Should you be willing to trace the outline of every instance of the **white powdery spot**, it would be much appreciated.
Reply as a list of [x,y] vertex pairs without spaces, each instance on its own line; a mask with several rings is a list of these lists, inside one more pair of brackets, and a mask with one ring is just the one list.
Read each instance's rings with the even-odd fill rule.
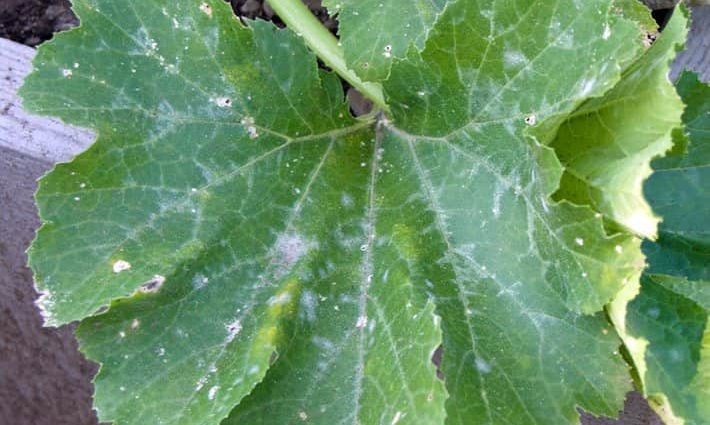
[[305,318],[308,322],[312,322],[316,320],[316,308],[318,303],[317,298],[314,293],[308,290],[304,290],[301,296],[300,302],[301,310],[301,316]]
[[43,319],[45,324],[49,324],[54,323],[50,311],[54,306],[54,301],[50,292],[46,291],[45,292],[41,292],[38,298],[35,302],[35,304],[38,308]]
[[603,39],[606,40],[610,38],[612,31],[611,33],[611,29],[608,23],[606,24],[605,24],[602,36]]
[[402,419],[403,415],[401,411],[397,411],[394,416],[391,422],[391,425],[395,425]]
[[524,118],[524,121],[526,124],[531,126],[536,124],[537,122],[537,118],[535,114],[530,114]]
[[475,359],[475,364],[476,368],[480,373],[485,374],[490,373],[492,369],[491,365],[483,359],[477,356]]
[[526,62],[527,62],[526,56],[522,53],[518,51],[512,50],[506,50],[504,53],[504,64],[506,68],[511,68],[520,66]]
[[365,315],[361,315],[363,316],[359,316],[356,323],[356,328],[360,329],[364,328],[367,325],[368,321],[368,317]]
[[131,268],[131,264],[126,261],[122,260],[118,260],[113,263],[112,268],[114,273],[119,273],[123,271],[128,270]]
[[214,400],[218,391],[219,391],[220,387],[218,386],[214,386],[210,388],[207,395],[209,400]]
[[336,346],[330,339],[319,336],[313,336],[311,340],[316,346],[327,353],[332,353],[336,351]]
[[207,382],[207,377],[205,376],[203,376],[196,382],[195,391],[200,391],[204,386]]
[[197,274],[193,277],[192,281],[192,285],[194,290],[199,290],[203,288],[208,285],[209,279],[209,278],[201,274]]
[[575,238],[575,243],[580,246],[583,246],[584,244],[584,240],[582,238],[578,237]]
[[226,342],[228,343],[233,341],[240,332],[242,330],[242,326],[240,321],[239,319],[235,319],[234,321],[226,325],[225,326],[226,329],[228,333],[226,338]]
[[230,98],[226,97],[219,97],[215,99],[214,98],[214,103],[218,106],[222,108],[232,107],[232,101]]
[[307,254],[310,249],[314,247],[313,243],[308,241],[302,236],[296,233],[283,233],[278,236],[275,245],[277,257],[281,266],[285,269],[289,269],[300,260],[303,256]]
[[308,419],[308,416],[306,412],[304,411],[300,411],[298,415],[299,415],[300,420],[305,421]]
[[273,306],[282,305],[287,303],[291,300],[292,296],[289,292],[283,292],[279,294],[271,297],[270,297],[267,302],[269,306]]
[[132,323],[131,324],[131,329],[133,330],[137,329],[140,325],[140,321],[137,319],[133,319]]
[[344,192],[341,195],[341,205],[346,208],[351,208],[354,204],[352,197],[348,194]]
[[245,116],[245,117],[241,119],[240,123],[244,126],[246,130],[248,135],[251,139],[255,139],[259,136],[258,131],[258,130],[254,124],[255,124],[254,118],[249,116]]
[[579,93],[579,95],[583,97],[588,95],[591,93],[595,86],[596,82],[596,78],[592,78],[588,79],[584,79],[581,83],[581,87]]
[[199,7],[200,10],[207,15],[207,16],[212,17],[212,9],[210,5],[206,3],[201,3]]
[[68,78],[70,78],[73,74],[72,70],[70,69],[63,69],[62,72],[63,77]]
[[616,253],[621,254],[623,251],[623,249],[621,245],[616,245],[615,247],[615,251]]
[[159,275],[155,275],[148,281],[144,283],[139,287],[139,291],[143,293],[154,293],[159,291],[163,285],[166,279],[164,276]]
[[491,211],[496,218],[500,217],[501,209],[501,198],[503,194],[504,188],[497,184],[493,194],[492,206]]

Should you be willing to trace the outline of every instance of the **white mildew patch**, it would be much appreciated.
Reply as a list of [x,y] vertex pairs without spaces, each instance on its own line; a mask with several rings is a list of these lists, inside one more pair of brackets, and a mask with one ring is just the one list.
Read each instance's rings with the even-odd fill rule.
[[317,297],[312,291],[308,290],[304,290],[301,296],[300,301],[300,308],[299,315],[304,319],[309,322],[314,322],[316,319],[316,312],[318,301]]
[[50,312],[54,307],[54,303],[52,295],[49,291],[40,292],[39,296],[35,302],[35,304],[38,308],[41,316],[46,324],[50,324],[53,323],[52,316]]
[[574,29],[568,29],[560,34],[557,39],[556,45],[563,49],[573,49],[575,44],[574,43]]
[[368,317],[365,315],[361,315],[363,316],[359,316],[356,323],[356,328],[361,329],[367,326],[368,321]]
[[196,392],[201,390],[205,385],[207,383],[208,379],[206,376],[203,376],[197,381],[195,385],[195,389],[194,389]]
[[504,64],[506,68],[514,68],[519,67],[526,63],[527,59],[525,55],[521,52],[513,50],[506,50],[503,56]]
[[350,208],[354,205],[354,201],[352,197],[347,193],[343,192],[341,196],[341,205],[345,208]]
[[70,78],[73,74],[72,70],[70,69],[63,69],[62,72],[63,77],[68,78]]
[[236,337],[242,330],[242,325],[240,319],[235,319],[234,321],[225,325],[227,332],[226,342],[228,343],[233,341]]
[[611,29],[608,23],[604,25],[604,29],[602,34],[602,38],[607,41],[610,37],[612,33]]
[[203,3],[200,4],[199,9],[205,14],[211,18],[213,12],[211,6],[208,4],[203,2]]
[[595,87],[597,80],[593,77],[594,78],[583,79],[580,85],[580,89],[579,94],[581,97],[585,97],[589,95]]
[[327,353],[331,353],[335,352],[337,348],[334,342],[327,338],[319,336],[313,336],[311,339],[312,343],[322,350]]
[[232,102],[231,98],[227,97],[219,97],[213,100],[216,105],[222,108],[227,108],[232,106]]
[[209,400],[214,400],[220,388],[220,386],[214,386],[209,389],[207,396]]
[[254,118],[249,116],[245,116],[247,117],[242,118],[240,122],[245,128],[249,137],[252,139],[256,139],[259,135],[258,130],[254,124]]
[[475,357],[475,365],[477,370],[482,374],[487,374],[491,372],[492,368],[490,364],[483,359],[479,357]]
[[200,290],[207,286],[209,282],[209,278],[201,274],[195,274],[197,275],[193,276],[192,282],[192,286],[194,290]]
[[394,416],[390,424],[392,425],[396,425],[404,416],[401,411],[397,411]]
[[275,306],[282,305],[286,304],[291,301],[292,297],[292,295],[288,292],[283,292],[279,294],[274,296],[273,296],[268,299],[267,304],[270,306]]
[[284,273],[286,273],[304,256],[312,249],[317,246],[314,242],[306,240],[302,235],[293,232],[280,234],[277,238],[275,244],[276,254],[275,259],[280,269],[275,274],[279,277]]
[[501,198],[505,190],[503,186],[497,183],[493,195],[491,211],[496,219],[499,217],[501,212]]
[[148,281],[142,284],[139,288],[139,292],[146,293],[154,293],[159,291],[165,282],[166,278],[160,275],[155,275]]
[[123,260],[118,260],[113,263],[112,268],[112,269],[114,273],[119,273],[130,269],[132,265],[128,262]]

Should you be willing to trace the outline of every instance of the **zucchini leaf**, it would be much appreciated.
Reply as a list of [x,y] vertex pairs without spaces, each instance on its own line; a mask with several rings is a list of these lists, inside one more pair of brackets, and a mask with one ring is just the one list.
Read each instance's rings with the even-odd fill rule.
[[[241,23],[222,0],[75,0],[82,26],[42,46],[22,92],[26,108],[97,130],[97,143],[69,163],[61,164],[41,180],[36,198],[43,224],[29,252],[47,325],[77,322],[81,350],[102,366],[95,380],[98,419],[119,424],[371,424],[561,424],[578,422],[578,407],[597,414],[615,415],[632,383],[627,364],[619,353],[620,341],[602,310],[619,292],[636,286],[644,264],[639,238],[622,227],[606,230],[600,212],[624,224],[604,203],[566,193],[565,175],[581,165],[564,154],[567,149],[585,150],[587,143],[566,134],[595,102],[615,111],[612,100],[639,84],[654,86],[671,115],[681,108],[661,77],[685,29],[680,13],[669,35],[648,51],[641,42],[648,17],[626,0],[555,1],[495,0],[483,6],[472,0],[384,3],[382,16],[372,2],[328,2],[342,19],[341,36],[346,59],[362,78],[381,83],[390,110],[357,119],[350,116],[337,75],[318,69],[316,59],[297,35],[262,21]],[[653,146],[654,155],[666,149],[673,116],[656,128],[656,118],[634,110],[619,118],[654,126],[654,133],[624,139],[631,147]],[[635,190],[635,181],[612,187],[598,185],[608,199]],[[441,344],[444,356],[439,371],[430,358]]]

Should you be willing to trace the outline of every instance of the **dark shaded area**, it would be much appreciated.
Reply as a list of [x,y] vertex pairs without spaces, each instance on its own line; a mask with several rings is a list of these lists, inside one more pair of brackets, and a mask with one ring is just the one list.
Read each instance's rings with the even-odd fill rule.
[[30,46],[35,46],[46,40],[50,39],[55,32],[65,30],[77,25],[78,20],[71,10],[69,0],[0,0],[0,37],[5,38]]
[[634,391],[627,394],[623,409],[619,414],[618,419],[602,417],[597,417],[580,409],[581,421],[581,425],[665,425],[659,417],[650,407],[640,393]]
[[[262,19],[272,21],[279,27],[283,27],[284,25],[280,18],[276,16],[274,12],[269,6],[267,2],[263,0],[224,0],[231,4],[233,10],[237,16],[250,19]],[[334,17],[329,16],[328,12],[322,5],[320,0],[303,0],[312,12],[333,34],[337,34],[338,22]]]
[[[55,32],[66,30],[76,26],[79,21],[71,10],[70,0],[0,0],[0,37],[9,39],[33,47],[51,38]],[[237,16],[250,19],[262,19],[272,21],[278,26],[283,27],[283,23],[264,0],[224,0],[231,5]],[[321,0],[304,0],[314,14],[333,34],[337,34],[338,24],[337,20],[329,15],[327,10],[321,4]]]
[[669,8],[665,9],[657,9],[652,11],[652,16],[658,25],[659,27],[659,31],[663,30],[673,14],[674,8]]

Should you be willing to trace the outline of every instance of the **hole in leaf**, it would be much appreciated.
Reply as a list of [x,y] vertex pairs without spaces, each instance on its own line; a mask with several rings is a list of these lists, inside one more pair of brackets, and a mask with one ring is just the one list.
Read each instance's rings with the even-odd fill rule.
[[441,364],[443,357],[443,352],[444,350],[443,345],[440,344],[433,352],[431,357],[431,361],[436,367],[436,372],[437,378],[443,381],[445,380],[444,375],[441,369]]

